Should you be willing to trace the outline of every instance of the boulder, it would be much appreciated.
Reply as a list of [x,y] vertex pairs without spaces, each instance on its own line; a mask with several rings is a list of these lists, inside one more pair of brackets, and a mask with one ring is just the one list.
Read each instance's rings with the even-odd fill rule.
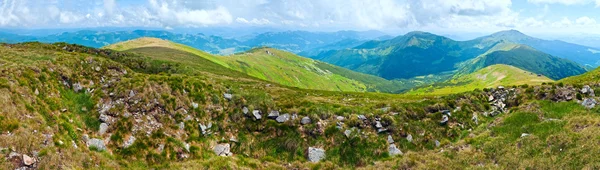
[[406,138],[408,142],[412,142],[413,140],[413,138],[411,134],[408,134]]
[[23,154],[22,157],[23,164],[27,166],[31,166],[36,163],[36,159],[29,156],[25,154]]
[[315,163],[320,161],[325,158],[325,150],[320,148],[309,147],[308,152],[308,160]]
[[78,92],[82,90],[83,88],[80,83],[77,83],[73,84],[73,90],[76,92]]
[[99,134],[102,135],[103,135],[107,132],[108,128],[108,124],[104,123],[101,123],[99,127]]
[[586,85],[579,91],[583,94],[589,94],[587,93],[591,94],[593,93],[593,89],[588,85]]
[[368,119],[363,115],[358,115],[358,119],[364,121]]
[[230,151],[230,144],[226,143],[224,144],[217,144],[213,149],[214,153],[219,156],[232,156],[232,153]]
[[345,119],[345,117],[341,116],[337,116],[336,119],[341,122],[343,122]]
[[383,126],[380,121],[376,121],[375,123],[375,127],[378,129],[384,128],[383,127]]
[[275,119],[280,116],[278,115],[280,114],[279,111],[274,110],[270,112],[269,113],[267,117],[271,119]]
[[94,147],[95,148],[99,151],[103,151],[107,149],[105,145],[103,140],[95,138],[93,138],[89,140],[88,139],[87,146],[90,148]]
[[586,100],[585,98],[581,104],[582,104],[585,108],[590,109],[594,108],[597,103],[597,101],[595,99],[591,98],[586,98]]
[[391,156],[402,155],[403,153],[399,150],[395,144],[390,144],[389,149],[388,147],[388,151]]
[[224,98],[228,100],[232,100],[233,96],[232,94],[224,93]]
[[310,118],[306,116],[302,118],[300,123],[303,125],[310,124],[312,122]]
[[345,129],[344,134],[347,138],[350,138],[352,133],[352,130],[346,130]]
[[438,147],[441,145],[439,141],[437,140],[435,140],[435,146]]
[[276,121],[279,123],[283,123],[289,120],[290,119],[290,115],[286,113],[287,114],[279,115],[276,119]]
[[395,143],[395,141],[394,141],[392,136],[390,135],[388,135],[387,140],[388,143],[391,144]]
[[441,119],[440,123],[442,125],[448,124],[447,123],[449,119],[447,115],[443,115],[442,117],[442,121]]
[[132,90],[130,90],[129,96],[130,98],[135,97],[135,92]]
[[199,107],[199,104],[194,102],[192,102],[192,107],[195,109]]
[[244,114],[244,115],[248,114],[249,110],[247,107],[244,107],[243,106],[242,111]]
[[252,113],[255,119],[258,120],[262,119],[262,116],[260,110],[253,110]]

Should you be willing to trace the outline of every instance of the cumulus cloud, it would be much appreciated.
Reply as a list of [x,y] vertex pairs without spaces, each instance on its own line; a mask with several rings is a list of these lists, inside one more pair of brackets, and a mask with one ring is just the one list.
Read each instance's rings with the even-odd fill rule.
[[575,24],[576,23],[579,25],[596,25],[596,20],[588,17],[586,16],[582,17],[581,17],[575,20]]

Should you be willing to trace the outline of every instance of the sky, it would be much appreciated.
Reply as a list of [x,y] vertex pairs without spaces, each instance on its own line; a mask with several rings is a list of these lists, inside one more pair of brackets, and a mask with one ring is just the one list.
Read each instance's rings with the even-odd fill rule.
[[257,27],[311,31],[364,30],[377,30],[390,33],[403,33],[416,30],[447,33],[488,32],[511,29],[537,33],[562,33],[566,32],[590,34],[600,34],[600,0],[396,0],[0,0],[0,28],[13,29],[86,28],[101,27],[145,27],[162,29],[228,27],[234,28]]

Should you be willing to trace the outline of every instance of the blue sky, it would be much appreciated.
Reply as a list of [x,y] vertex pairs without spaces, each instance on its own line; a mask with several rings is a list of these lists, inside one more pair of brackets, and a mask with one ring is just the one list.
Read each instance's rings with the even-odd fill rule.
[[112,27],[147,27],[167,29],[180,28],[217,27],[232,27],[236,28],[253,27],[265,27],[283,29],[322,31],[351,30],[378,30],[386,32],[399,33],[415,30],[452,33],[457,32],[492,32],[509,29],[516,29],[527,32],[546,33],[559,33],[568,32],[600,34],[600,0],[397,0],[194,0],[0,0],[0,28],[22,29]]

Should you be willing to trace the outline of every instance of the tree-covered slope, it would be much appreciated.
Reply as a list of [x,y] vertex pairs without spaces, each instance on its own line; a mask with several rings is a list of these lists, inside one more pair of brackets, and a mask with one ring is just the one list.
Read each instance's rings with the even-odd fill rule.
[[498,64],[502,64],[514,66],[534,73],[543,75],[555,80],[558,80],[567,77],[581,74],[586,72],[586,69],[576,63],[566,59],[558,58],[524,45],[508,44],[500,44],[497,46],[503,46],[504,49],[500,49],[488,52],[474,59],[463,64],[458,74],[470,73],[491,65]]

